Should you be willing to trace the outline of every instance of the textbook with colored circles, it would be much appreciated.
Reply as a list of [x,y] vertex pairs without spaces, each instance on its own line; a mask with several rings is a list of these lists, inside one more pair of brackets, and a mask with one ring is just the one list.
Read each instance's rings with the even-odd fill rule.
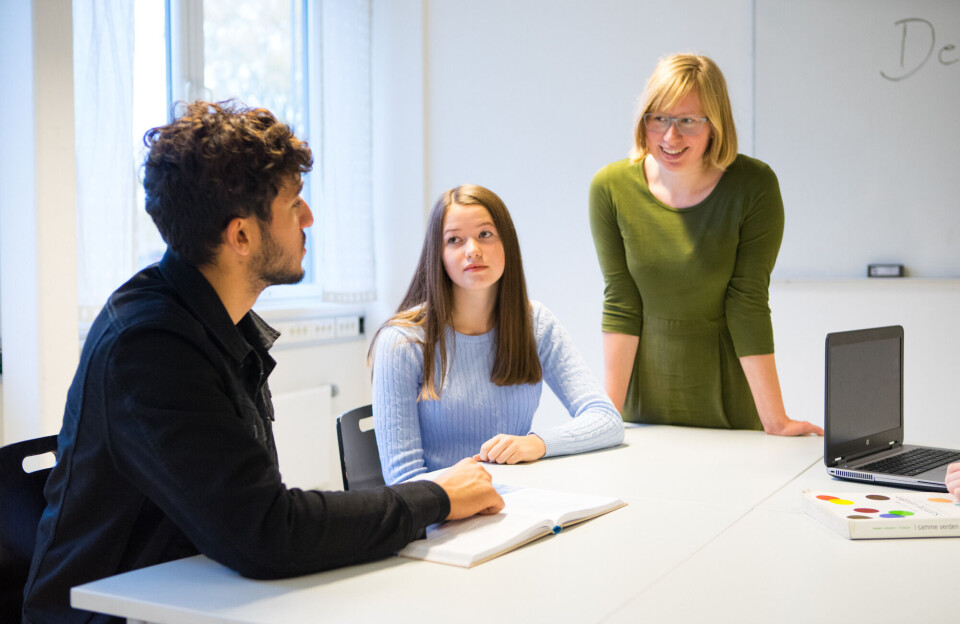
[[843,536],[852,539],[913,538],[918,537],[960,537],[960,503],[947,494],[933,493],[907,493],[895,491],[878,490],[853,493],[838,493],[807,489],[803,490],[801,505],[804,511]]
[[575,494],[545,490],[497,485],[497,490],[504,499],[505,507],[500,513],[492,515],[479,515],[464,519],[444,522],[428,527],[425,539],[416,540],[398,552],[402,556],[463,567],[470,567],[489,560],[539,538],[558,533],[565,527],[602,515],[626,505],[624,501],[611,497]]

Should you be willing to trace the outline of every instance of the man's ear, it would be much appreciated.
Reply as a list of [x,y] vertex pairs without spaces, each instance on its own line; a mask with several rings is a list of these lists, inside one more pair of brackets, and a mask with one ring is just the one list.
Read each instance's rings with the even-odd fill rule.
[[229,222],[222,235],[224,246],[240,256],[245,257],[251,254],[259,233],[257,229],[257,225],[252,217],[245,218],[241,217],[235,217]]

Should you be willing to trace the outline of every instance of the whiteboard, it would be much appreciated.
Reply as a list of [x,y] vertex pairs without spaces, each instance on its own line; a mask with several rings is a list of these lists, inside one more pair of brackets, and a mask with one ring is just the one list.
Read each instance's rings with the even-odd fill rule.
[[755,155],[772,166],[779,178],[787,216],[784,240],[774,277],[864,277],[868,263],[890,262],[904,264],[909,275],[919,277],[960,277],[960,1],[904,0],[756,0],[755,8]]

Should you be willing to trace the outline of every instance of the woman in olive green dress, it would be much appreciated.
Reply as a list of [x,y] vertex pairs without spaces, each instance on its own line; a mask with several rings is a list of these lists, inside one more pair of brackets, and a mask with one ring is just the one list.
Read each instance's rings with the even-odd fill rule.
[[607,392],[626,421],[739,429],[762,429],[774,435],[823,434],[822,429],[808,422],[791,420],[785,413],[775,364],[768,296],[769,281],[782,238],[784,218],[777,177],[765,163],[737,153],[736,135],[726,85],[719,68],[707,57],[685,54],[663,58],[649,79],[634,132],[635,145],[630,158],[612,163],[596,173],[590,188],[590,222],[605,284],[602,328]]

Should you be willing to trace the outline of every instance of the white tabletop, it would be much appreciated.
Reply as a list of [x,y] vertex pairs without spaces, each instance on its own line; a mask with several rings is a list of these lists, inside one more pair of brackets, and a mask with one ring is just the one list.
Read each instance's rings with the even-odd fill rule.
[[[799,512],[799,491],[806,486],[847,492],[863,486],[829,480],[821,464],[821,438],[776,438],[761,433],[669,427],[635,427],[627,430],[626,444],[615,449],[515,466],[490,466],[497,483],[617,496],[628,502],[628,506],[469,569],[397,558],[281,581],[256,581],[244,578],[200,555],[87,584],[72,591],[73,606],[139,620],[178,623],[247,622],[251,623],[296,622],[553,621],[704,621],[815,621],[848,598],[860,598],[844,613],[886,622],[888,609],[881,597],[905,587],[916,597],[927,596],[916,583],[903,586],[881,564],[894,572],[898,559],[960,561],[960,539],[886,540],[866,544],[848,541]],[[910,615],[945,613],[946,597],[914,603]],[[856,574],[865,552],[870,580],[845,590],[848,577]],[[946,580],[933,587],[947,590]]]
[[[607,622],[692,622],[708,613],[710,623],[775,622],[779,623],[840,622],[960,622],[960,538],[848,540],[801,511],[801,492],[808,488],[837,492],[875,492],[889,494],[897,489],[832,479],[819,461],[744,516],[675,569],[664,575],[653,590],[641,592],[615,613]],[[696,588],[697,601],[691,600],[691,588]]]

